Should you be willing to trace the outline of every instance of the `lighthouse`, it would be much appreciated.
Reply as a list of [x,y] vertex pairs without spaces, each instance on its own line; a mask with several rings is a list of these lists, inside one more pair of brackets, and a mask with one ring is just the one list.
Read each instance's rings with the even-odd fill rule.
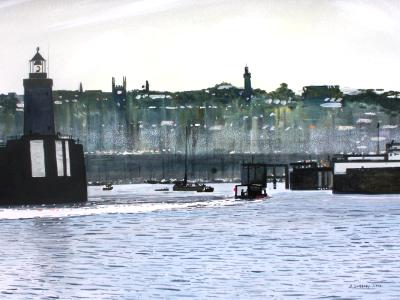
[[52,92],[53,80],[47,77],[47,63],[37,48],[34,56],[29,62],[29,77],[23,80],[24,90],[24,133],[22,137],[8,140],[5,147],[0,148],[0,205],[21,205],[42,204],[75,203],[87,201],[87,187],[83,148],[81,144],[77,143],[72,137],[67,137],[55,132],[54,113],[54,108]]
[[40,134],[43,135],[55,135],[53,98],[52,95],[52,89],[53,83],[52,79],[47,78],[47,72],[46,74],[47,65],[46,61],[39,52],[39,46],[36,53],[30,61],[30,69],[29,78],[23,80],[24,90],[24,135]]

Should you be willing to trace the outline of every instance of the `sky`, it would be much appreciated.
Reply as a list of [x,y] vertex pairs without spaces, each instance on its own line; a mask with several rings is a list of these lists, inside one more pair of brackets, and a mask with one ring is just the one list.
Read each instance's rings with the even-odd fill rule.
[[84,89],[94,89],[111,90],[111,76],[116,77],[117,83],[122,83],[122,76],[126,76],[129,90],[140,88],[148,79],[152,90],[182,91],[206,88],[222,82],[229,82],[238,87],[243,87],[243,73],[246,63],[251,70],[253,87],[270,91],[276,89],[282,81],[297,92],[305,85],[338,84],[342,87],[400,89],[400,0],[178,0],[0,0],[0,93],[14,92],[23,93],[22,79],[28,76],[28,62],[39,45],[44,58],[49,58],[50,77],[54,79],[54,89],[77,89],[82,81]]

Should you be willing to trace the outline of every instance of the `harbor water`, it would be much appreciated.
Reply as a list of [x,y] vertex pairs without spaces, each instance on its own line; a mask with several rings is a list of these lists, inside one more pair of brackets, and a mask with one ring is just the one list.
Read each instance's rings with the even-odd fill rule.
[[328,191],[292,192],[281,189],[270,191],[272,199],[252,201],[235,201],[232,197],[234,184],[215,184],[216,193],[204,194],[192,192],[155,192],[160,185],[116,185],[112,191],[104,191],[99,187],[89,187],[89,201],[86,205],[0,208],[0,299],[396,299],[400,299],[400,196],[333,195]]

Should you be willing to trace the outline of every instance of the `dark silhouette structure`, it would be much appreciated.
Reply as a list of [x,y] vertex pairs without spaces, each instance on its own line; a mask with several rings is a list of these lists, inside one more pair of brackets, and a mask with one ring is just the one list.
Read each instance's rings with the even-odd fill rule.
[[241,184],[235,186],[235,199],[251,199],[262,198],[267,196],[266,192],[267,182],[267,170],[263,164],[242,164],[241,169]]
[[327,166],[319,166],[317,162],[313,161],[303,162],[291,163],[292,170],[290,173],[290,190],[331,190],[333,183],[333,177],[332,168]]
[[149,81],[147,80],[146,79],[145,85],[142,86],[142,88],[145,93],[149,93],[150,91]]
[[245,72],[243,76],[244,78],[244,90],[243,95],[246,100],[250,100],[253,94],[253,92],[251,84],[251,74],[247,65],[246,64],[245,71]]
[[83,147],[70,137],[62,137],[59,133],[55,133],[53,100],[52,95],[52,79],[47,78],[46,67],[46,60],[40,55],[38,47],[37,52],[30,62],[30,70],[29,77],[23,81],[25,91],[24,98],[24,133],[22,137],[8,140],[5,147],[0,148],[0,205],[18,205],[72,203],[83,202],[87,200],[87,192],[86,171],[84,161]]
[[333,158],[333,193],[375,194],[400,194],[400,143],[393,142],[386,144],[386,153],[382,154],[359,154],[339,155]]
[[115,83],[115,79],[116,78],[112,77],[112,91],[113,99],[119,109],[124,109],[126,105],[126,78],[124,75],[123,80],[123,84],[121,85],[116,85]]
[[[247,163],[241,165],[241,184],[235,186],[235,199],[252,199],[268,197],[266,192],[267,182],[273,182],[273,187],[275,190],[278,179],[285,182],[285,188],[288,189],[289,187],[288,169],[288,165],[284,164],[275,164],[253,163]],[[277,171],[278,167],[282,172],[283,170],[283,175],[277,175]],[[273,171],[270,175],[268,171]]]

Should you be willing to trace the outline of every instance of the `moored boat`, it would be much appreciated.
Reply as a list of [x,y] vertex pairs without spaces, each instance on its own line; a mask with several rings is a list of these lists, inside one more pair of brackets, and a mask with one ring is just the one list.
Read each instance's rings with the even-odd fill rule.
[[108,191],[113,190],[113,186],[110,182],[109,184],[107,184],[103,187],[103,191]]
[[168,187],[164,187],[164,188],[155,189],[155,191],[161,191],[159,192],[169,191],[169,188]]
[[188,182],[184,180],[184,181],[179,182],[175,183],[173,187],[173,191],[186,191],[205,192],[213,192],[214,190],[214,188],[210,186],[203,184]]
[[173,187],[173,191],[185,191],[206,192],[213,192],[214,188],[210,186],[206,186],[205,184],[200,184],[196,182],[188,182],[187,175],[187,164],[188,156],[187,158],[188,131],[188,127],[186,127],[186,134],[185,155],[185,169],[184,180],[182,181],[177,181],[174,185]]

